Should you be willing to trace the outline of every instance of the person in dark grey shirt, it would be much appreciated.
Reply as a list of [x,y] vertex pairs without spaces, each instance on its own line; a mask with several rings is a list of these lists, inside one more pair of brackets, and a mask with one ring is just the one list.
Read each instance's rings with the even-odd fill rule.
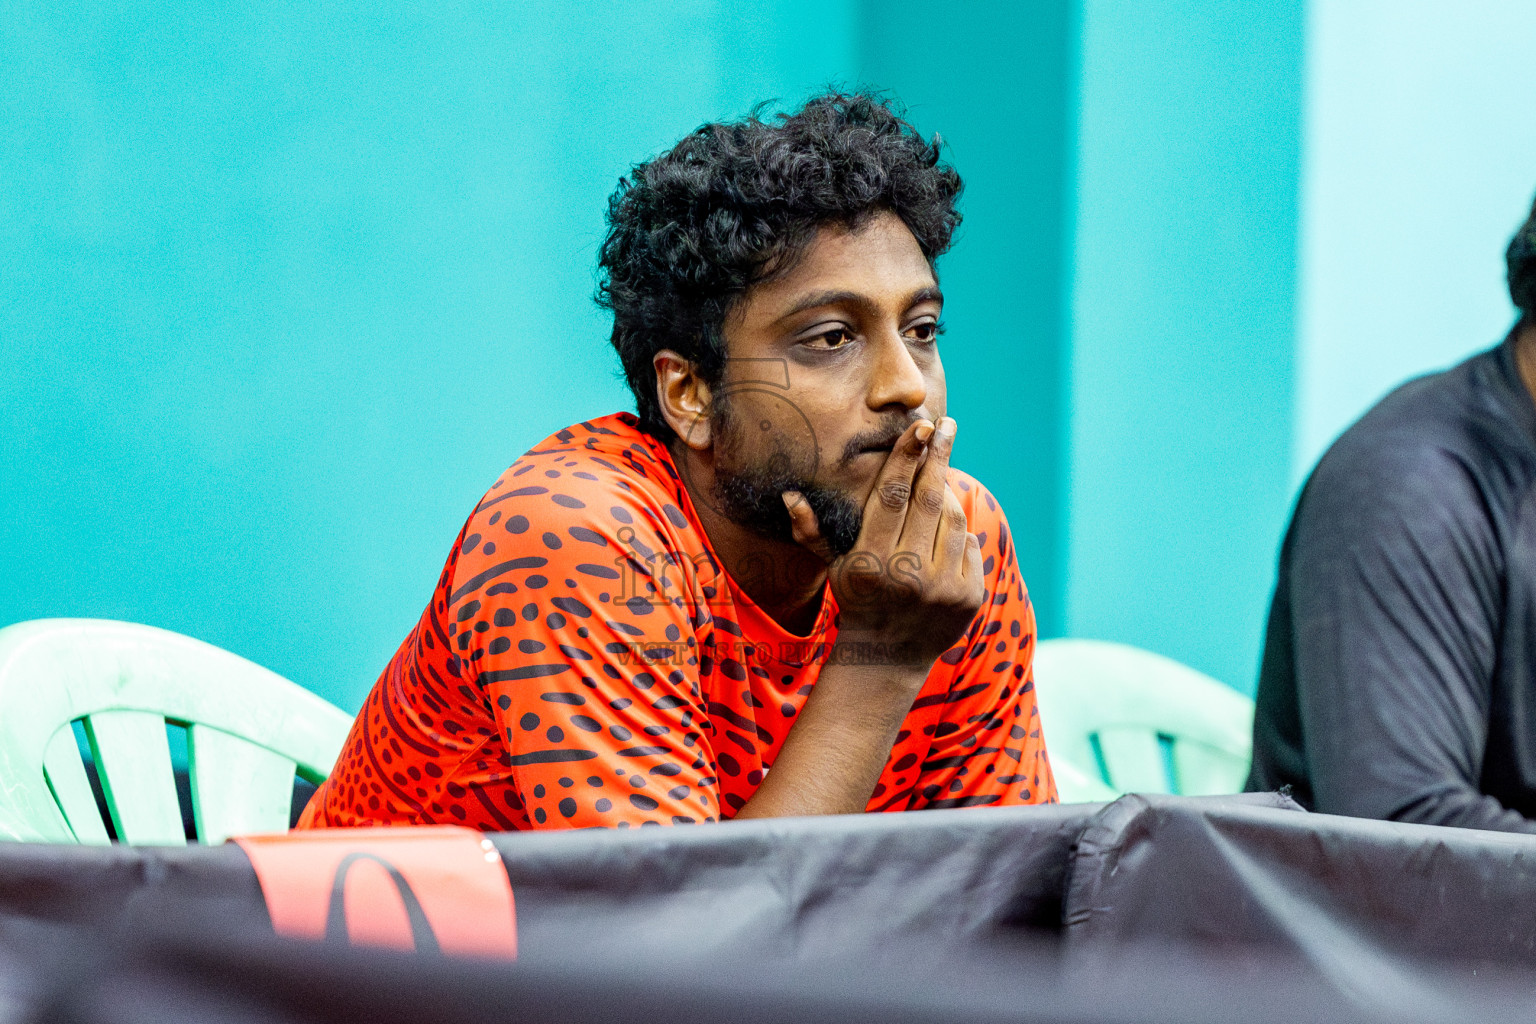
[[1328,813],[1510,831],[1536,832],[1536,401],[1536,212],[1535,208],[1508,250],[1510,291],[1523,316],[1502,344],[1451,369],[1404,384],[1370,411],[1329,449],[1305,486],[1282,547],[1258,687],[1250,791],[1288,786],[1301,804]]

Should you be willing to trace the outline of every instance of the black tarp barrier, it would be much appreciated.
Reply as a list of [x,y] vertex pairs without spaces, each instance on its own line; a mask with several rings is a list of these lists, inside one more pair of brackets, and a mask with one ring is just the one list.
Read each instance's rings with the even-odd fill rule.
[[0,925],[29,921],[106,930],[125,922],[149,919],[179,908],[196,908],[199,915],[226,923],[231,929],[270,931],[270,923],[255,874],[243,852],[233,845],[212,847],[173,847],[83,846],[0,842]]
[[958,810],[656,829],[493,835],[516,896],[521,959],[514,965],[481,964],[290,942],[273,937],[253,871],[237,847],[166,849],[0,844],[0,1021],[21,1020],[519,1020],[1242,1020],[1488,1020],[1534,1004],[1536,935],[1536,839],[1332,818],[1303,812],[1276,797],[1196,798],[1126,797],[1112,805]]
[[572,921],[603,922],[597,933],[574,935],[582,945],[624,947],[642,936],[676,951],[736,949],[790,955],[803,948],[832,949],[918,934],[961,937],[1021,929],[1054,932],[1060,928],[1063,891],[1073,843],[1103,805],[1052,806],[729,822],[719,827],[527,833],[493,836],[509,873],[517,907],[520,955],[538,957],[541,949],[563,948],[573,938]]
[[291,942],[268,936],[165,928],[121,933],[111,945],[71,951],[70,968],[23,992],[8,1005],[7,1021],[136,1024],[188,1021],[228,1024],[286,1022],[396,1024],[514,1020],[518,1024],[673,1024],[703,1022],[819,1024],[1041,1022],[1292,1024],[1354,1021],[1453,1024],[1528,1017],[1532,994],[1521,978],[1506,978],[1471,989],[1450,981],[1441,986],[1439,1004],[1410,1007],[1384,1005],[1327,987],[1305,966],[1276,955],[1262,968],[1165,950],[1127,949],[1113,961],[1071,960],[1037,941],[946,942],[921,936],[804,959],[673,953],[665,947],[636,948],[625,958],[593,954],[537,963],[496,964]]
[[[524,959],[570,943],[664,941],[673,948],[785,950],[807,942],[835,945],[918,932],[964,936],[994,929],[1057,930],[1072,844],[1102,805],[1055,806],[747,821],[683,828],[516,833],[492,836],[508,872],[516,903],[520,952]],[[270,927],[258,884],[245,855],[236,847],[145,848],[0,844],[0,917],[101,926],[156,917],[172,904],[196,905],[232,926]]]
[[1519,974],[1536,980],[1536,868],[1536,837],[1311,814],[1255,802],[1186,800],[1156,796],[1128,796],[1104,808],[1077,843],[1064,902],[1066,947],[1106,953],[1116,947],[1161,942],[1258,958],[1279,954],[1303,962],[1336,985],[1412,1002],[1436,997],[1422,988],[1426,970],[1438,986],[1451,976],[1475,985],[1478,976]]

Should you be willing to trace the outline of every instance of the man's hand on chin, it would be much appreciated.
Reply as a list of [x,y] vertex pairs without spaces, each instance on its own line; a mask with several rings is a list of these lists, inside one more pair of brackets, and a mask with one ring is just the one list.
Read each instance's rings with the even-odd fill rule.
[[[866,503],[862,528],[852,551],[830,561],[829,572],[839,611],[838,632],[815,687],[774,764],[773,771],[736,816],[740,817],[846,813],[863,811],[898,733],[935,660],[962,637],[983,602],[985,587],[978,537],[968,532],[965,513],[945,481],[957,425],[947,416],[936,426],[925,419],[912,423],[895,444]],[[798,494],[785,494],[797,543],[828,557],[813,511]]]

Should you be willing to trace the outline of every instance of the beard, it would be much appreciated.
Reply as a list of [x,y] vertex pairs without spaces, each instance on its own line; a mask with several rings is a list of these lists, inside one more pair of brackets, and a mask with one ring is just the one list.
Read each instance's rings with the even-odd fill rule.
[[863,507],[844,491],[816,483],[812,478],[816,459],[814,441],[807,452],[803,444],[797,451],[781,433],[749,440],[726,395],[721,394],[709,416],[717,454],[712,496],[719,511],[732,521],[767,539],[793,542],[792,522],[782,497],[785,490],[801,493],[816,517],[822,537],[834,555],[840,557],[853,550],[862,527]]

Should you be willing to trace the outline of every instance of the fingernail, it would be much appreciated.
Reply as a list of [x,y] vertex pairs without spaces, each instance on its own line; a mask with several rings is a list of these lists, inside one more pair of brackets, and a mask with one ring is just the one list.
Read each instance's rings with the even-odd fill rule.
[[802,500],[802,496],[799,492],[793,491],[786,491],[781,493],[781,499],[785,502],[786,508],[791,510]]
[[945,417],[940,421],[939,428],[940,433],[946,437],[953,437],[957,430],[957,423],[953,418]]
[[919,443],[926,443],[932,435],[934,431],[933,424],[926,422],[922,422],[916,427],[915,436]]

